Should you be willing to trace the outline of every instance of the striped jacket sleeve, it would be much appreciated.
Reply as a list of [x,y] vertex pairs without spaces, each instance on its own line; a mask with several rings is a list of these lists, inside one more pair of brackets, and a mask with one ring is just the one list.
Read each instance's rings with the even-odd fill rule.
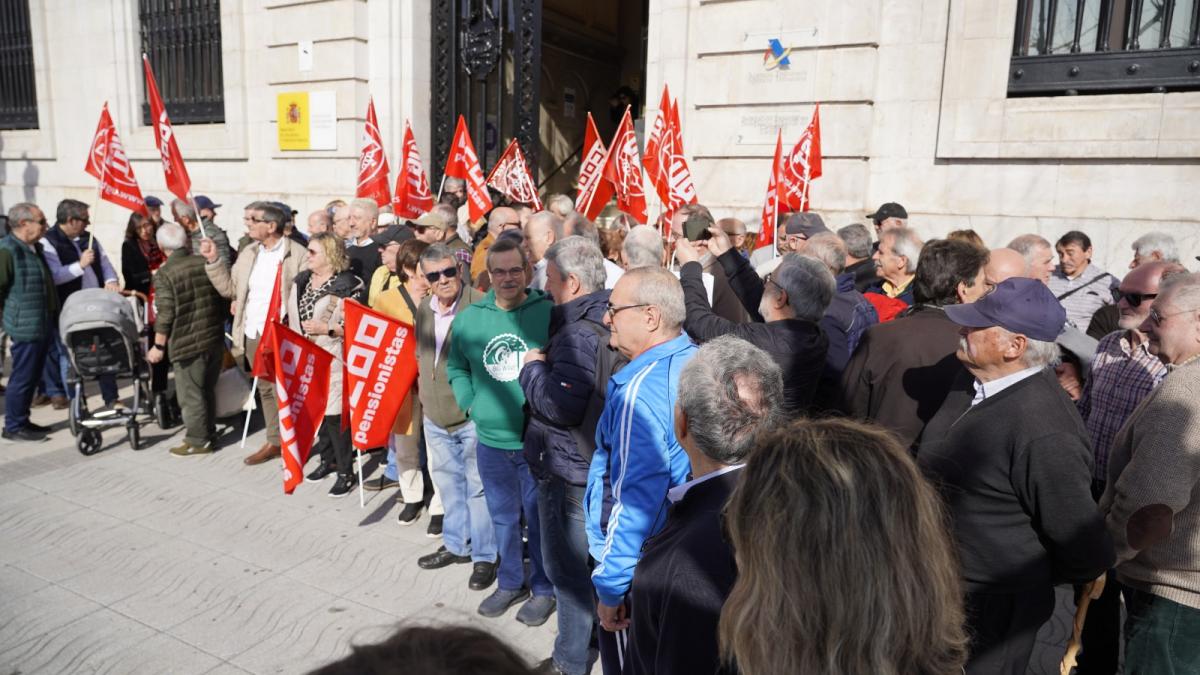
[[609,466],[613,503],[608,519],[604,544],[591,577],[600,601],[609,606],[620,605],[630,585],[643,543],[663,523],[667,490],[671,487],[671,470],[667,446],[668,430],[662,417],[653,413],[656,402],[660,407],[666,399],[667,364],[655,362],[636,374],[624,388],[614,427],[617,435],[611,440]]

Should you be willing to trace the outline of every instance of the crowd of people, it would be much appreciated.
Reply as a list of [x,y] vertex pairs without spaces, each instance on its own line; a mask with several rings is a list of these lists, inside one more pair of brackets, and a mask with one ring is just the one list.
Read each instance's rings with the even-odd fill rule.
[[[213,392],[227,351],[251,373],[279,272],[289,327],[340,358],[345,299],[354,299],[415,327],[418,375],[392,428],[383,469],[362,487],[395,492],[402,526],[428,515],[427,533],[442,544],[416,561],[423,570],[470,564],[469,589],[490,591],[477,612],[539,626],[558,614],[554,648],[534,673],[607,673],[1024,673],[1061,584],[1089,600],[1078,673],[1179,673],[1200,671],[1200,407],[1200,276],[1185,269],[1170,234],[1143,235],[1123,279],[1098,266],[1087,234],[1070,231],[1053,243],[1032,233],[990,251],[970,229],[927,241],[900,203],[883,204],[862,223],[831,231],[816,212],[781,215],[776,245],[758,248],[745,223],[687,204],[654,227],[620,214],[599,225],[580,215],[567,195],[548,196],[544,212],[503,201],[476,224],[466,218],[464,182],[448,178],[438,205],[416,220],[399,219],[370,200],[335,201],[308,216],[302,231],[287,204],[255,200],[244,208],[245,237],[234,245],[215,221],[218,203],[173,201],[170,222],[152,197],[149,217],[130,217],[118,274],[102,248],[90,238],[88,205],[69,199],[59,203],[52,228],[37,205],[22,203],[9,210],[10,233],[0,240],[0,302],[11,355],[3,438],[39,442],[48,430],[29,421],[30,405],[64,406],[74,392],[56,323],[68,295],[86,287],[139,293],[153,299],[153,391],[167,406],[170,377],[185,433],[172,455],[197,457],[217,450]],[[356,672],[418,642],[436,668],[495,658],[495,672],[528,672],[511,651],[470,632],[411,629],[380,647],[362,650],[321,672]],[[341,428],[341,364],[333,362],[326,410],[306,478],[339,498],[359,487],[349,430]],[[280,456],[278,406],[271,380],[259,379],[256,389],[267,441],[243,461],[259,466]],[[100,382],[105,406],[120,406],[115,381]]]

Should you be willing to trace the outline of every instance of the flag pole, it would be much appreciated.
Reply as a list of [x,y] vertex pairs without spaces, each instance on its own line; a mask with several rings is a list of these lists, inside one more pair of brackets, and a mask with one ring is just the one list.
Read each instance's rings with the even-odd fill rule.
[[203,220],[194,197],[189,190],[188,195],[189,201],[195,213],[197,221],[200,227],[202,239],[212,239],[208,235],[206,228],[204,226]]
[[[98,207],[103,200],[103,190],[111,146],[111,135],[108,136],[105,143],[105,148],[102,160],[101,175],[98,181],[98,193],[96,206]],[[94,251],[96,238],[94,231],[90,235],[88,249]]]
[[256,409],[256,404],[255,399],[257,388],[258,377],[253,377],[252,386],[247,399],[243,405],[243,409],[246,413],[244,422],[243,431],[239,447],[244,449],[248,434],[248,429],[250,422],[252,411]]
[[354,447],[355,455],[355,461],[358,477],[358,483],[360,502],[360,509],[365,508],[365,495],[363,483],[362,464],[362,452],[356,447]]

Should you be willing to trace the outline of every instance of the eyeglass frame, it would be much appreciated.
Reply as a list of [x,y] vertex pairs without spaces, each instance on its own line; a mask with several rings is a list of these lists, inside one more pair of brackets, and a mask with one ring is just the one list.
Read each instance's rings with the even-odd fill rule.
[[615,306],[606,301],[605,305],[606,307],[605,312],[610,321],[615,321],[615,316],[620,312],[631,308],[648,307],[653,305],[649,303],[641,303],[618,306]]
[[[1140,307],[1146,299],[1153,299],[1158,297],[1159,293],[1141,293],[1133,292],[1127,293],[1118,289],[1114,289],[1114,295],[1117,303],[1124,298],[1131,307]],[[1134,303],[1130,297],[1138,297],[1138,302]]]
[[437,284],[443,277],[449,280],[457,278],[459,273],[458,266],[459,265],[455,264],[447,268],[430,272],[423,272],[422,275],[430,284]]
[[1148,314],[1148,318],[1156,327],[1160,327],[1164,319],[1174,316],[1196,312],[1200,310],[1192,309],[1183,310],[1166,314],[1161,314],[1156,308],[1151,307]]

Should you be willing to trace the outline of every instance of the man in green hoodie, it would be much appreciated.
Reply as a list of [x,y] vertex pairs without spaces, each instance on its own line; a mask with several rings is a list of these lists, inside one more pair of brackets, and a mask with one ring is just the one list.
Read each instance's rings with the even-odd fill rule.
[[[544,573],[539,533],[536,484],[522,454],[525,398],[517,378],[526,352],[545,346],[552,303],[543,291],[528,289],[528,262],[519,237],[498,238],[485,258],[493,287],[484,298],[459,312],[451,326],[453,336],[447,361],[447,375],[458,404],[475,424],[478,433],[477,458],[479,473],[494,528],[499,559],[498,589],[479,605],[479,614],[493,618],[502,615],[508,608],[532,595],[518,613],[517,619],[528,625],[541,625],[555,609],[553,587]],[[522,511],[528,528],[528,546],[532,564],[527,585],[523,561],[521,519]]]

